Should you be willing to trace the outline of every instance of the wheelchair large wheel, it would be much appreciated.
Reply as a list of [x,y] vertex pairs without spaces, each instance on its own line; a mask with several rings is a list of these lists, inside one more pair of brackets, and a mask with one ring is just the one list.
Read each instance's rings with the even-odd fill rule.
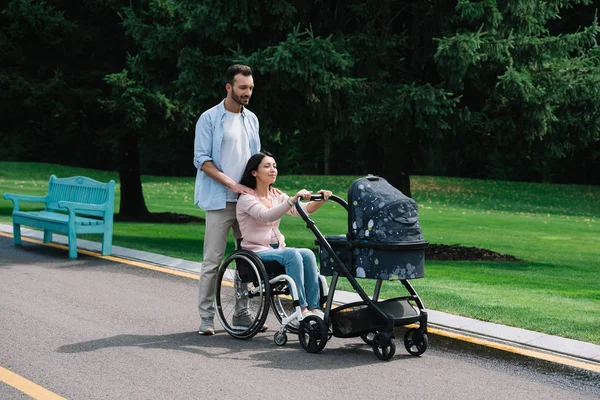
[[[283,319],[292,315],[295,311],[291,294],[287,281],[279,282],[272,285],[271,303],[271,307],[276,317],[281,324]],[[288,331],[294,334],[298,333],[299,324],[298,320],[292,320],[287,326]]]
[[242,250],[238,250],[229,256],[219,267],[217,279],[216,300],[217,313],[219,320],[223,327],[231,336],[241,339],[249,339],[256,335],[264,325],[268,314],[269,304],[270,286],[266,270],[260,258],[253,253]]

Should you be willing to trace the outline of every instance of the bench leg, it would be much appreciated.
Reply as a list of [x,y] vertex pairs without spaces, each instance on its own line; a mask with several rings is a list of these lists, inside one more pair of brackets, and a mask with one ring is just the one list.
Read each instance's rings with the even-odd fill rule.
[[105,233],[103,234],[102,247],[102,254],[103,256],[107,256],[111,255],[112,251],[112,233]]
[[17,245],[21,245],[21,237],[20,224],[17,224],[13,223],[13,230],[14,244]]
[[68,238],[69,258],[72,259],[76,259],[77,257],[77,249],[76,234],[74,230],[70,230],[68,234]]
[[51,243],[52,241],[53,236],[53,232],[49,230],[44,230],[44,234],[43,241],[45,243]]

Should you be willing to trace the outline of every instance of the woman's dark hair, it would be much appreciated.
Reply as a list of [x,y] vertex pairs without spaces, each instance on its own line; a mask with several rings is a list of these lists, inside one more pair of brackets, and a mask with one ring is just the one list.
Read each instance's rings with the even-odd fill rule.
[[273,157],[271,153],[264,151],[262,151],[251,156],[247,163],[244,173],[239,183],[252,189],[256,189],[256,177],[252,175],[252,172],[257,170],[264,157]]

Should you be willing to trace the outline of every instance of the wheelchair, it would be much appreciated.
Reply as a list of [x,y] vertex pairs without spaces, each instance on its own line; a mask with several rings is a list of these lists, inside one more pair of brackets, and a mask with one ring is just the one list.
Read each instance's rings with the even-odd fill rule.
[[[287,342],[287,332],[294,334],[298,333],[302,316],[296,285],[292,278],[285,274],[285,267],[276,261],[263,261],[256,253],[242,249],[238,249],[225,259],[218,269],[216,295],[215,301],[218,319],[228,334],[237,339],[249,339],[255,336],[264,326],[270,307],[281,326],[274,336],[275,345],[284,346]],[[323,276],[319,275],[320,293],[320,305],[326,304],[328,288],[327,282]],[[250,322],[243,325],[237,324],[235,318],[241,314],[249,315]]]

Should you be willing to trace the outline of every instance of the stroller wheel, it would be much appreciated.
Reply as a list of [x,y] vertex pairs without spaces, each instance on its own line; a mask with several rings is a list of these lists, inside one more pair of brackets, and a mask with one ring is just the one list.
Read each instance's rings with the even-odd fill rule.
[[361,339],[368,345],[372,346],[374,336],[378,333],[376,332],[371,332],[364,334],[360,335]]
[[415,356],[419,356],[425,352],[428,347],[428,338],[427,333],[420,333],[418,329],[412,328],[407,331],[405,335],[404,340],[405,347],[409,354]]
[[326,346],[328,334],[328,330],[327,327],[322,319],[316,316],[308,316],[301,321],[299,326],[298,333],[300,343],[304,350],[310,353],[318,353]]
[[381,360],[386,361],[390,359],[394,356],[396,349],[395,341],[393,337],[389,337],[383,333],[377,333],[373,338],[372,342],[372,346],[374,354]]

